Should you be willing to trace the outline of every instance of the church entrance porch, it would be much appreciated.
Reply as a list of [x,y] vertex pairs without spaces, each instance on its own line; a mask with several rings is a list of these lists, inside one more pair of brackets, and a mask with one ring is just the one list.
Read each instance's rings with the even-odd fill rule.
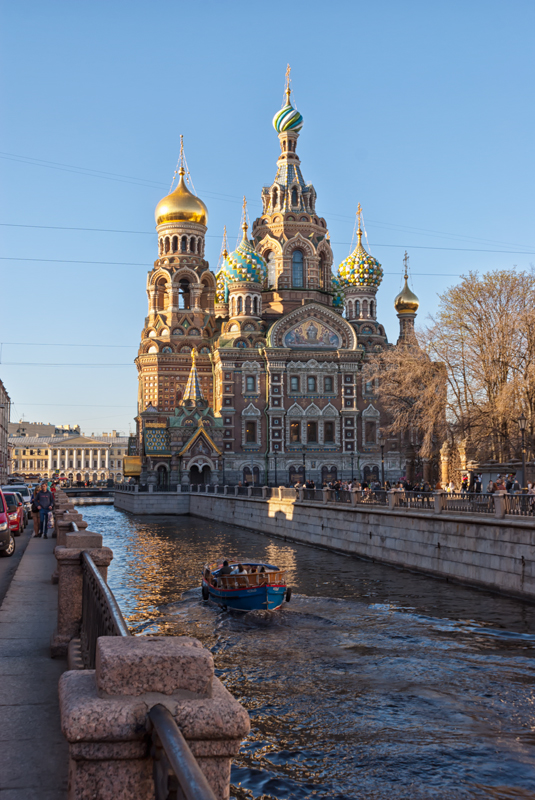
[[198,466],[194,465],[189,472],[189,480],[190,484],[200,485],[198,484],[206,485],[211,482],[211,472],[210,467],[206,465],[200,470]]
[[156,475],[157,479],[157,489],[164,490],[168,488],[169,484],[169,474],[167,468],[163,465],[159,465],[157,471]]

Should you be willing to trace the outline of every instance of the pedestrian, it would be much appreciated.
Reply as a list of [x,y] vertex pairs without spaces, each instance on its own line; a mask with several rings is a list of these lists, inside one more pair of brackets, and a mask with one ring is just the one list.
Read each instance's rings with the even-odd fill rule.
[[39,490],[39,486],[36,486],[33,492],[31,506],[31,510],[33,522],[33,536],[38,538],[39,534],[39,529],[40,515],[39,510],[36,499],[36,496]]
[[39,535],[46,539],[47,538],[48,522],[48,513],[54,509],[54,497],[47,487],[47,481],[43,481],[41,487],[36,496],[36,504],[39,511],[40,523],[40,531]]

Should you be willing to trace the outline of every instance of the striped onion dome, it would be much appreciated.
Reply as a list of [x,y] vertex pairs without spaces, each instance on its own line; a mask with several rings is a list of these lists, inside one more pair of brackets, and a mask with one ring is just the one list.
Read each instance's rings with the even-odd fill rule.
[[277,133],[282,133],[287,131],[300,132],[303,126],[303,117],[288,101],[275,115],[273,119],[273,125]]

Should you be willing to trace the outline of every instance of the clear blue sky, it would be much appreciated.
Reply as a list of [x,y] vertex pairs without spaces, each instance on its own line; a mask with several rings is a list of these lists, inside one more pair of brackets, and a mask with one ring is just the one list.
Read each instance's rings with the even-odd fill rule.
[[[0,148],[2,183],[0,217],[3,298],[0,331],[3,346],[0,373],[15,404],[11,418],[81,424],[85,433],[129,429],[135,412],[138,377],[133,363],[147,307],[146,274],[156,256],[153,208],[169,188],[178,155],[180,133],[184,133],[187,158],[196,189],[210,209],[207,256],[215,269],[225,223],[233,244],[238,236],[242,194],[249,198],[251,219],[259,213],[261,186],[272,183],[279,146],[270,120],[282,102],[286,62],[291,62],[295,105],[305,118],[298,148],[305,179],[317,187],[317,211],[327,218],[337,264],[348,254],[357,203],[361,201],[371,249],[387,272],[378,296],[378,313],[392,340],[398,335],[392,301],[400,286],[403,251],[409,250],[414,289],[421,299],[419,322],[436,309],[437,295],[470,269],[529,268],[535,261],[534,154],[535,124],[533,38],[535,30],[535,4],[530,1],[376,2],[214,2],[61,2],[2,2],[3,127]],[[111,229],[133,233],[74,231],[67,228]],[[57,363],[113,366],[43,366]],[[85,345],[77,347],[41,346],[50,343]]]

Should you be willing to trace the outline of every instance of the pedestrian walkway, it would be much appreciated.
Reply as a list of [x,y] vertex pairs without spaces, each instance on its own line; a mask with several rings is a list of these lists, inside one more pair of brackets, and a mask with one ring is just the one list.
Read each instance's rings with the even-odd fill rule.
[[68,747],[61,733],[58,697],[58,679],[67,666],[66,661],[50,659],[50,639],[57,621],[57,586],[52,585],[50,578],[56,563],[53,553],[57,539],[46,540],[31,538],[0,609],[0,800],[67,800]]

